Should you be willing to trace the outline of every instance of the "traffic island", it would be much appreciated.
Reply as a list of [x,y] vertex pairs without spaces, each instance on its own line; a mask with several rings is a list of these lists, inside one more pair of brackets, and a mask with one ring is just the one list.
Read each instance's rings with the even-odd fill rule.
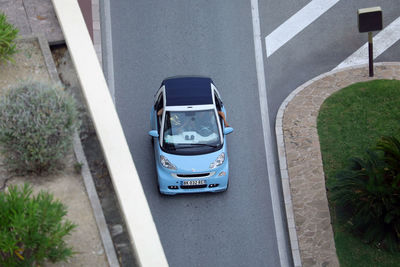
[[293,257],[295,266],[340,266],[337,258],[326,192],[325,180],[317,128],[317,119],[320,108],[325,99],[335,92],[354,83],[379,79],[400,79],[400,63],[377,63],[375,67],[375,77],[369,77],[368,66],[359,66],[335,70],[321,75],[309,81],[296,89],[288,96],[279,109],[276,121],[276,132],[283,191]]

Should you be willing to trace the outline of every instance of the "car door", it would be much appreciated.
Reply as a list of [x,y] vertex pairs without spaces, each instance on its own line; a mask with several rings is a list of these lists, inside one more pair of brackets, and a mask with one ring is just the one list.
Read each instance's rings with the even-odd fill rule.
[[[217,111],[222,111],[225,115],[226,118],[226,111],[224,107],[223,103],[220,97],[218,90],[214,87],[213,93],[214,97],[214,101],[217,109]],[[221,125],[222,129],[224,127],[223,123],[223,119],[219,116],[218,115]]]
[[164,107],[164,92],[162,89],[164,88],[160,88],[156,94],[155,97],[156,100],[153,107],[152,106],[151,117],[151,129],[153,130],[157,130],[159,133],[160,135],[160,123],[159,119],[157,115],[157,112]]
[[162,112],[161,116],[158,116],[158,111],[163,110],[164,110],[164,106],[165,102],[164,97],[164,92],[163,88],[164,87],[160,88],[156,95],[156,100],[152,110],[153,114],[152,119],[152,128],[153,130],[157,130],[159,137],[157,138],[153,138],[154,142],[154,152],[156,162],[160,161],[159,160],[160,152],[160,144],[161,132],[162,122],[164,115],[165,111]]

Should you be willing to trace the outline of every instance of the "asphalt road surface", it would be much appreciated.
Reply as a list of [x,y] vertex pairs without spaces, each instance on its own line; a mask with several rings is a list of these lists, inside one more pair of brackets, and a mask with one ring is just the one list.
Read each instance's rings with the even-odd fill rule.
[[[116,106],[170,266],[280,266],[265,155],[258,93],[250,0],[198,0],[194,1],[182,0],[119,0],[110,2],[111,10],[113,56]],[[156,176],[153,153],[148,135],[149,125],[149,113],[154,95],[164,77],[191,74],[211,76],[220,91],[228,113],[228,121],[236,131],[228,137],[230,168],[230,188],[226,193],[186,195],[167,197],[160,196],[156,189]],[[289,93],[308,80],[333,69],[367,41],[367,35],[358,33],[356,9],[380,5],[382,7],[385,27],[400,15],[398,0],[341,0],[269,57],[264,54],[265,74],[271,127],[274,127],[276,113],[280,105]],[[307,0],[267,0],[259,2],[261,37],[265,48],[264,38],[311,1]],[[378,57],[376,61],[400,61],[400,44],[398,42]],[[289,245],[286,241],[287,256],[290,260]],[[277,163],[276,150],[267,152],[273,154]]]
[[[279,266],[279,260],[267,173],[258,96],[250,2],[240,0],[230,1],[111,1],[111,12],[116,106],[140,177],[170,266]],[[148,134],[149,128],[149,112],[153,102],[153,96],[164,77],[189,74],[203,75],[212,77],[221,94],[227,110],[228,121],[236,131],[228,137],[228,143],[230,166],[230,188],[226,193],[186,195],[167,197],[160,196],[157,191],[154,158]]]

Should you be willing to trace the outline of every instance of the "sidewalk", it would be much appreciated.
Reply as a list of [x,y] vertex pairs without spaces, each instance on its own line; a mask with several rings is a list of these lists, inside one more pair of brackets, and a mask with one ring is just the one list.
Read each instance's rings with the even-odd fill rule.
[[375,77],[368,77],[368,66],[359,66],[336,70],[320,75],[294,90],[281,105],[276,120],[276,130],[281,176],[290,237],[294,261],[296,266],[340,266],[336,253],[326,192],[325,180],[320,149],[319,139],[317,131],[317,119],[320,107],[327,97],[335,92],[354,83],[378,79],[395,79],[400,80],[400,63],[377,63],[375,67]]
[[14,24],[20,31],[19,34],[23,36],[28,36],[34,34],[41,34],[47,39],[50,44],[64,43],[64,38],[50,0],[0,0],[0,10],[6,14],[10,23]]
[[[57,19],[51,0],[0,0],[0,11],[6,14],[10,23],[14,24],[19,29],[19,33],[21,36],[42,35],[46,38],[50,45],[65,43],[65,40]],[[100,27],[99,4],[99,0],[79,0],[83,9],[82,11],[89,29],[99,61],[101,62],[101,38]],[[93,20],[91,26],[89,20]],[[89,5],[88,1],[92,1]]]

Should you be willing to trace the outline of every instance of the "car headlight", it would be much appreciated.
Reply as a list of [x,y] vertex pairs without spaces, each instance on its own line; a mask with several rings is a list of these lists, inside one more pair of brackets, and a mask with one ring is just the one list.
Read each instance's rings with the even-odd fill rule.
[[223,163],[225,159],[225,154],[223,153],[221,153],[214,162],[210,164],[209,168],[212,169],[213,169],[223,164]]
[[177,169],[175,165],[174,165],[165,157],[161,155],[160,157],[160,161],[163,167],[167,168],[168,169],[176,170]]

